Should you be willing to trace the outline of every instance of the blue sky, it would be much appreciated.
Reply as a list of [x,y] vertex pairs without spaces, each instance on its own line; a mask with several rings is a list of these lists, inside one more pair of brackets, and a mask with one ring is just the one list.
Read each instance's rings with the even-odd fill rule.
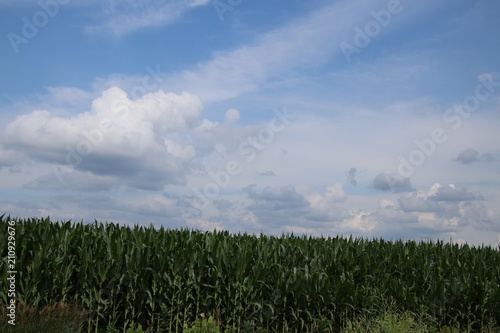
[[349,235],[395,239],[440,239],[498,246],[500,239],[500,76],[499,3],[493,0],[473,1],[416,1],[190,0],[166,1],[0,0],[0,169],[0,212],[22,217],[49,216],[54,219],[118,221],[124,223],[276,234],[292,232],[316,235]]

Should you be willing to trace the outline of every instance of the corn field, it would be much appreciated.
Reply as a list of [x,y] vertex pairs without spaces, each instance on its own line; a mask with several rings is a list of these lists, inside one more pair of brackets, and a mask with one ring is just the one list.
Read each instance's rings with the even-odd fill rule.
[[[462,246],[446,243],[388,241],[333,237],[325,238],[231,234],[225,231],[205,232],[136,226],[132,228],[114,224],[61,222],[53,223],[46,219],[14,219],[16,223],[17,302],[38,306],[60,302],[76,303],[89,310],[85,331],[96,332],[109,325],[125,330],[131,323],[138,323],[154,332],[181,332],[185,323],[191,323],[202,314],[213,314],[226,327],[234,327],[239,332],[254,332],[259,327],[271,332],[323,332],[336,331],[348,321],[360,316],[369,316],[389,305],[435,319],[438,325],[468,325],[479,330],[489,319],[500,323],[500,250],[490,247]],[[11,217],[0,216],[0,273],[3,277],[0,283],[0,304],[7,305],[7,222]]]

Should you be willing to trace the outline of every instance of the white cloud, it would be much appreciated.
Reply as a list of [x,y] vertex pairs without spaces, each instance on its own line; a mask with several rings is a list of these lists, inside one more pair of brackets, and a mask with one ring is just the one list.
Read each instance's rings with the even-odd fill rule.
[[24,159],[24,157],[22,153],[11,149],[7,149],[3,148],[0,144],[0,168],[3,167],[12,167],[18,165],[22,163]]
[[479,152],[476,150],[469,148],[460,153],[457,157],[456,160],[464,164],[470,164],[479,161]]
[[314,234],[333,234],[373,236],[379,236],[389,239],[399,238],[410,239],[446,239],[452,233],[460,233],[465,227],[473,227],[482,230],[500,230],[500,215],[487,208],[480,202],[468,200],[469,196],[465,195],[461,201],[433,201],[435,194],[450,187],[437,184],[430,187],[428,191],[418,191],[406,196],[400,197],[398,201],[382,199],[376,209],[372,210],[360,207],[354,209],[350,208],[349,198],[344,192],[340,183],[327,187],[323,193],[316,192],[306,185],[297,187],[290,185],[279,187],[265,187],[260,190],[255,186],[248,187],[244,190],[250,202],[245,206],[251,213],[256,223],[271,231],[280,227],[294,231],[314,230]]
[[177,200],[161,195],[153,195],[155,196],[150,196],[133,205],[131,211],[143,215],[165,217],[175,217],[179,215],[179,211],[177,207]]
[[213,0],[192,0],[192,2],[188,5],[192,7],[202,6],[210,3]]
[[369,212],[364,212],[358,209],[349,212],[349,216],[341,221],[339,228],[345,232],[364,233],[370,233],[376,228],[378,223],[374,220]]
[[388,173],[381,173],[376,176],[373,181],[373,187],[378,190],[387,191],[393,191],[394,193],[405,192],[410,192],[414,190],[411,185],[410,178],[404,178],[396,174]]
[[312,192],[311,190],[307,190],[304,196],[310,204],[314,215],[321,215],[325,216],[329,218],[335,218],[337,209],[335,204],[346,200],[347,196],[343,189],[342,184],[335,184],[327,187],[324,194]]
[[451,229],[458,230],[457,227],[473,226],[479,229],[485,229],[500,230],[500,215],[487,208],[482,201],[484,197],[479,193],[474,193],[464,189],[459,189],[454,184],[444,185],[436,183],[430,187],[428,191],[418,191],[408,196],[403,196],[399,198],[399,204],[402,211],[409,214],[413,215],[418,219],[418,223],[429,228],[434,228],[435,232]]
[[433,201],[426,200],[426,198],[420,197],[415,194],[407,197],[403,197],[399,198],[399,202],[401,209],[405,212],[439,212],[445,210],[437,202]]
[[[203,106],[197,97],[186,93],[178,95],[161,91],[150,93],[132,102],[120,88],[110,88],[92,103],[91,110],[71,117],[58,117],[45,110],[39,110],[19,116],[7,126],[3,134],[4,148],[21,151],[31,159],[101,176],[112,176],[133,187],[158,188],[170,183],[183,183],[187,174],[185,167],[196,155],[195,148],[182,138],[182,134],[197,125]],[[43,184],[42,180],[31,185]],[[4,165],[10,162],[4,161]]]
[[[339,1],[321,8],[290,23],[259,35],[249,42],[234,49],[213,52],[211,60],[199,62],[193,67],[164,75],[164,87],[170,90],[182,90],[189,86],[189,91],[196,94],[206,103],[230,99],[248,93],[291,84],[300,87],[307,83],[307,76],[302,75],[310,70],[314,72],[319,68],[332,62],[341,52],[338,44],[353,37],[353,28],[374,19],[369,12],[375,9],[387,7],[387,3],[375,0],[361,2]],[[372,63],[366,64],[372,77],[367,79],[362,74],[367,72],[367,68],[350,67],[332,75],[340,75],[339,79],[343,81],[342,85],[350,90],[357,90],[362,85],[373,84],[369,80],[378,82],[389,74],[391,83],[398,85],[402,77],[407,77],[409,69],[414,73],[422,73],[423,59],[395,56],[390,59],[384,58],[371,69]],[[405,20],[397,24],[393,22],[387,32],[394,30],[403,23],[409,23],[415,17],[430,9],[428,4],[412,3],[410,10],[404,12]],[[133,78],[115,76],[108,79],[111,84],[123,86]],[[294,97],[292,92],[289,97]]]
[[339,204],[346,200],[347,196],[340,184],[334,184],[326,187],[324,193],[319,193],[307,186],[297,186],[290,185],[275,187],[267,186],[261,189],[256,186],[249,186],[243,190],[247,197],[245,207],[251,214],[256,224],[260,225],[268,230],[279,231],[280,229],[302,233],[308,230],[315,230],[314,234],[330,234],[342,231],[350,230],[351,226],[349,222],[341,223],[342,219],[347,219],[350,213],[339,208]]
[[83,103],[88,101],[92,97],[91,93],[79,88],[73,87],[63,87],[65,86],[53,87],[50,86],[45,88],[48,94],[39,95],[40,99],[44,102],[51,105],[61,105],[65,106],[72,105],[79,105]]
[[367,1],[362,4],[345,1],[339,1],[332,5],[326,6],[306,17],[285,26],[266,33],[260,37],[256,38],[255,42],[229,51],[223,51],[215,53],[212,59],[206,62],[200,63],[194,69],[181,71],[175,75],[166,78],[169,86],[180,87],[190,86],[193,92],[200,96],[204,102],[218,101],[227,99],[271,85],[286,79],[292,69],[314,68],[329,61],[331,57],[339,53],[339,43],[350,31],[355,24],[365,19],[376,1]]
[[238,110],[236,109],[230,109],[225,112],[225,117],[224,119],[226,123],[233,123],[239,120],[240,118],[240,114]]
[[484,198],[480,194],[468,192],[466,189],[458,189],[455,185],[451,184],[446,186],[442,186],[438,184],[435,184],[431,189],[432,193],[433,194],[427,197],[431,200],[445,202],[457,202],[477,200],[481,200]]
[[167,25],[172,23],[179,19],[185,12],[210,3],[210,0],[169,0],[165,1],[159,0],[147,0],[143,1],[131,0],[111,0],[106,2],[96,1],[92,2],[99,7],[103,22],[97,25],[87,27],[86,32],[96,34],[107,34],[118,37],[143,29],[150,27],[155,27]]

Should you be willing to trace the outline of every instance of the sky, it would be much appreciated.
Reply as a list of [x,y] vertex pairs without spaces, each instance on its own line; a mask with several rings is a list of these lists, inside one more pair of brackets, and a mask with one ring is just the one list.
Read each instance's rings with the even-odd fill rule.
[[126,225],[145,225],[278,235],[285,233],[303,235],[451,241],[476,245],[500,246],[500,39],[500,2],[493,0],[365,0],[361,1],[291,0],[0,0],[0,213],[20,217],[48,217],[57,220],[117,222]]

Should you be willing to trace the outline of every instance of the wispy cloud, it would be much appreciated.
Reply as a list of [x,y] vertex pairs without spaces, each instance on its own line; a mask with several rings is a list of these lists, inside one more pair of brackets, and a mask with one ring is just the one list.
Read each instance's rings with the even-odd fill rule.
[[102,11],[101,16],[101,21],[95,25],[86,27],[86,32],[95,34],[97,33],[120,37],[125,35],[145,28],[162,26],[170,24],[176,21],[186,12],[193,9],[210,3],[210,0],[169,0],[165,1],[157,0],[147,0],[143,1],[131,0],[112,0],[104,2],[97,2]]
[[376,1],[368,1],[362,4],[345,1],[340,1],[316,11],[305,17],[292,23],[268,32],[243,46],[227,51],[216,52],[212,59],[198,64],[195,68],[183,71],[169,77],[168,83],[170,87],[182,87],[189,86],[192,91],[200,96],[204,102],[218,101],[232,98],[241,94],[264,88],[286,80],[293,71],[312,69],[331,60],[339,51],[338,42],[345,37],[356,22],[363,20]]

